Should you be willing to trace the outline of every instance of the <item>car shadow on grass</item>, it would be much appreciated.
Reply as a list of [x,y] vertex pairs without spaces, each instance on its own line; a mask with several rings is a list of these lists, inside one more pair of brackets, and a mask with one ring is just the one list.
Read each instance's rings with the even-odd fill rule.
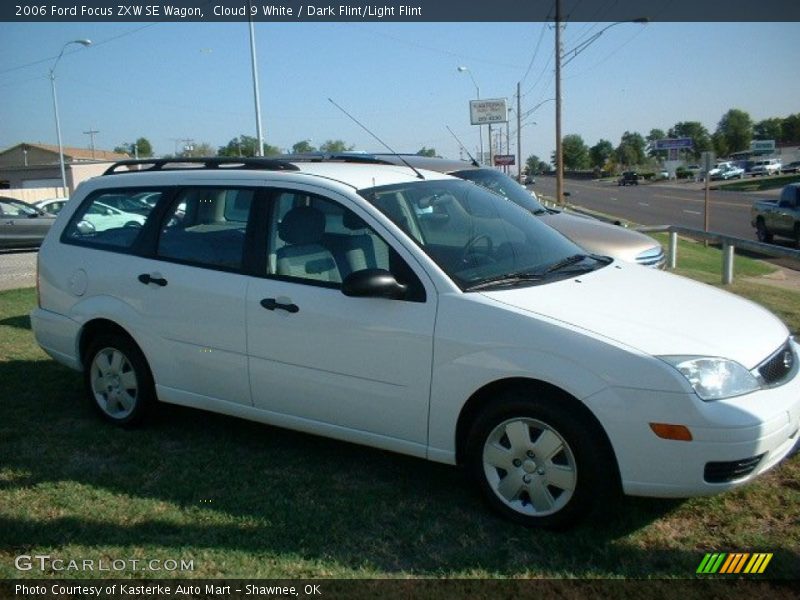
[[7,326],[12,327],[18,329],[31,330],[31,323],[29,315],[20,315],[11,317],[0,320],[0,326]]
[[458,469],[409,457],[162,403],[144,428],[121,430],[101,421],[83,396],[81,376],[50,361],[12,361],[0,363],[0,380],[6,383],[0,418],[0,498],[14,498],[0,513],[0,549],[17,552],[30,548],[51,549],[67,546],[144,548],[155,547],[181,553],[236,551],[286,562],[297,559],[353,572],[444,577],[478,572],[502,576],[563,575],[690,576],[704,554],[699,549],[683,551],[665,546],[645,547],[631,537],[681,507],[680,501],[623,498],[607,512],[592,516],[576,529],[558,533],[524,529],[491,514]]

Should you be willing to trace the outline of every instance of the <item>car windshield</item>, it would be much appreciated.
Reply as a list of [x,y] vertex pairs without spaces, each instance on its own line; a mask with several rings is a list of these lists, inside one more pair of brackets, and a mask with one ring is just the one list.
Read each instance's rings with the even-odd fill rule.
[[547,211],[525,188],[503,173],[489,169],[466,169],[450,173],[454,176],[471,181],[501,195],[522,207],[536,214],[543,214]]
[[463,181],[448,179],[383,186],[361,190],[360,194],[396,224],[464,291],[537,284],[599,268],[609,263],[608,259],[590,256],[569,240],[517,205],[477,185]]
[[3,213],[7,216],[30,216],[39,214],[36,209],[20,201],[10,199],[2,201],[7,205],[3,207]]

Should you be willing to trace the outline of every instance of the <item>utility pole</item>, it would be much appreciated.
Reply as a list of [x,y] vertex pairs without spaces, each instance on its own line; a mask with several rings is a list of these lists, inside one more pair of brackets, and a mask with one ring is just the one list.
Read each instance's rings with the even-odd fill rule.
[[561,37],[561,4],[560,0],[555,0],[556,4],[555,15],[555,70],[556,88],[555,92],[556,112],[555,120],[556,136],[556,202],[559,206],[563,204],[563,180],[564,176],[563,165],[563,153],[561,127],[561,105],[562,101],[561,84],[561,60],[562,56]]
[[522,160],[523,162],[521,143],[521,95],[520,88],[521,82],[517,82],[517,110],[516,114],[517,118],[517,155],[518,175],[518,179],[521,179],[523,168]]
[[90,146],[92,154],[92,159],[95,160],[95,134],[99,133],[99,130],[90,129],[89,131],[84,131],[83,133],[90,136]]

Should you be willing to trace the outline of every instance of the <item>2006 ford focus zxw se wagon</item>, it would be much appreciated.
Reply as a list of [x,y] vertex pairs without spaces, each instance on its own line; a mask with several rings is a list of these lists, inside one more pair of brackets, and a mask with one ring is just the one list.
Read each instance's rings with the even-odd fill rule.
[[[780,320],[754,303],[684,278],[590,254],[510,201],[470,182],[432,172],[391,165],[206,159],[182,162],[120,163],[82,186],[61,213],[39,251],[39,306],[31,315],[37,342],[56,360],[83,372],[89,398],[105,419],[123,426],[140,421],[157,399],[464,466],[493,508],[526,525],[558,527],[572,522],[612,489],[643,496],[676,497],[718,493],[747,482],[785,458],[797,443],[800,412],[798,346]],[[112,197],[142,197],[151,199],[143,225],[100,227],[85,216]]]

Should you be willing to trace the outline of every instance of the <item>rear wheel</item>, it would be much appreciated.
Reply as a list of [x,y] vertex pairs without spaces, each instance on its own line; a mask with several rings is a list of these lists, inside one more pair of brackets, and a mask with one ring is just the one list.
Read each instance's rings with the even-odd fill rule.
[[558,529],[571,525],[584,515],[603,494],[618,489],[615,463],[591,426],[561,398],[528,398],[522,390],[504,393],[497,403],[487,408],[474,422],[467,441],[466,454],[467,468],[491,507],[506,517],[527,526]]
[[145,358],[141,351],[129,337],[115,333],[105,333],[97,336],[91,343],[87,352],[84,373],[85,384],[88,397],[94,407],[105,420],[123,426],[130,426],[140,422],[155,399],[153,380]]

